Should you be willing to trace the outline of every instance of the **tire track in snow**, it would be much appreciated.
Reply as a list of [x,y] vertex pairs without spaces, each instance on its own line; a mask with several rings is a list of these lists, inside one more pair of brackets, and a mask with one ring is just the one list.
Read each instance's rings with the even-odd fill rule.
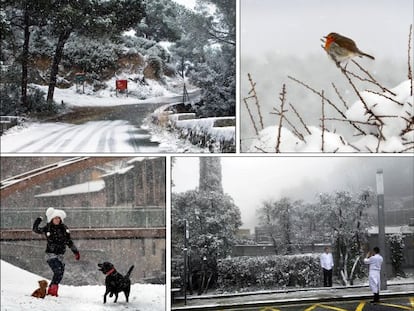
[[[71,151],[74,152],[80,151],[87,152],[95,152],[100,151],[102,150],[97,150],[98,148],[97,147],[92,150],[88,150],[89,146],[87,144],[91,141],[93,141],[92,138],[99,137],[101,137],[101,133],[111,128],[111,124],[112,125],[112,127],[114,122],[108,121],[93,121],[83,124],[82,133],[81,133],[84,138],[74,147],[73,147]],[[98,140],[94,140],[99,142],[99,138]],[[95,130],[98,128],[98,131]],[[87,147],[86,151],[85,147]]]
[[[33,152],[52,152],[57,153],[66,151],[66,146],[71,142],[73,137],[75,137],[80,133],[82,129],[77,125],[72,125],[74,126],[70,126],[67,130],[58,133],[57,138],[59,139],[54,138],[43,144],[43,148],[39,148]],[[59,144],[55,143],[56,140],[61,141]]]
[[[76,125],[73,125],[68,128],[66,127],[62,129],[55,130],[50,133],[41,136],[35,139],[33,139],[29,141],[21,146],[9,152],[25,152],[26,149],[30,149],[26,151],[27,152],[36,152],[43,151],[43,148],[53,141],[58,137],[68,132],[72,131],[74,126]],[[30,147],[34,148],[39,142],[44,140],[49,137],[53,137],[54,138],[50,139],[45,143],[41,145],[43,147],[38,147],[38,148],[34,150],[30,148],[28,147]],[[35,130],[39,130],[44,127],[42,126],[38,126],[40,127]]]

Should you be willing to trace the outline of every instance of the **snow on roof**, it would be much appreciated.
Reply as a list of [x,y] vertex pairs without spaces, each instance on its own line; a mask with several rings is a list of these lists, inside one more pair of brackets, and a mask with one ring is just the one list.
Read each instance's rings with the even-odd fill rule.
[[141,162],[145,160],[150,160],[160,158],[158,157],[135,157],[127,161],[127,164],[132,164],[136,162]]
[[105,187],[105,182],[102,180],[93,180],[95,181],[91,181],[66,187],[52,191],[50,192],[37,195],[35,197],[39,198],[44,197],[49,197],[60,196],[87,193],[97,192],[103,190]]
[[106,177],[111,176],[116,174],[120,174],[121,175],[126,173],[131,170],[134,166],[132,165],[128,166],[127,167],[118,169],[110,173],[103,175],[102,176],[102,177]]
[[[414,234],[414,226],[411,226],[405,225],[403,226],[386,226],[385,229],[385,233],[388,234],[394,234],[401,233],[410,234]],[[374,226],[370,228],[369,227],[368,232],[370,234],[378,234],[378,227],[376,226]]]

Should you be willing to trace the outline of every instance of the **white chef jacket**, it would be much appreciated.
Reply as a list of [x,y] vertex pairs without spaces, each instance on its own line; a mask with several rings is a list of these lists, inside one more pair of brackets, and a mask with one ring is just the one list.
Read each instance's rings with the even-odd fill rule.
[[374,254],[376,255],[364,259],[364,263],[369,265],[369,285],[373,293],[379,293],[380,287],[380,274],[381,266],[383,261],[383,257],[379,254]]
[[327,270],[331,270],[333,267],[334,266],[332,254],[330,253],[323,253],[320,257],[320,263],[322,268]]

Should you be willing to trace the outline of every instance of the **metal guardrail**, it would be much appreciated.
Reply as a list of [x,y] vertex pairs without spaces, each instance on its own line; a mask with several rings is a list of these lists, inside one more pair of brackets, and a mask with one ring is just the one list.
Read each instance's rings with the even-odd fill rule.
[[0,135],[1,135],[7,130],[10,128],[19,124],[26,120],[26,118],[25,117],[13,116],[0,116]]
[[[66,211],[67,217],[64,222],[71,228],[144,228],[165,227],[166,223],[166,219],[165,208],[155,207],[147,207],[143,208],[135,207],[126,208],[122,207],[95,208],[62,208]],[[46,219],[45,212],[47,208],[23,208],[21,209],[1,208],[1,229],[31,229],[34,221],[39,216],[43,218],[42,226],[46,223]]]
[[[127,239],[150,238],[166,238],[166,228],[96,228],[92,229],[82,228],[71,228],[71,238],[76,240],[79,239],[89,240],[94,239]],[[0,241],[14,241],[37,240],[43,240],[45,236],[34,233],[31,229],[0,229]]]

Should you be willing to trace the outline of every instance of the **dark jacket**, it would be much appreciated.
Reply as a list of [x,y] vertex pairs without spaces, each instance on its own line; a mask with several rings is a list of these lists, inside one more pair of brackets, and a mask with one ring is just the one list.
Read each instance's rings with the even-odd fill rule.
[[55,225],[51,222],[47,223],[45,227],[39,227],[42,220],[39,216],[35,221],[33,225],[33,232],[40,234],[45,234],[47,241],[46,253],[51,253],[59,255],[63,255],[66,250],[66,244],[71,250],[75,255],[78,251],[76,247],[70,237],[70,233],[68,228],[65,224],[61,223],[59,225]]

